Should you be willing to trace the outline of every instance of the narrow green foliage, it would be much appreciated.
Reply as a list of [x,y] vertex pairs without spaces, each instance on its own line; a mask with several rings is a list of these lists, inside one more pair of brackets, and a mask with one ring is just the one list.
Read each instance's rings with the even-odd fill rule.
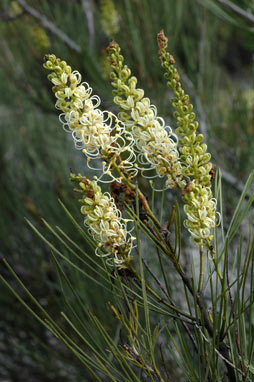
[[[91,85],[82,81],[80,72],[52,54],[45,56],[44,68],[51,72],[48,77],[53,86],[57,109],[61,110],[60,120],[73,139],[75,148],[81,149],[86,158],[87,166],[85,176],[71,172],[71,180],[79,199],[76,203],[74,193],[65,198],[64,190],[60,186],[60,215],[43,219],[33,203],[25,198],[27,207],[37,221],[27,219],[28,225],[48,251],[50,258],[48,283],[57,296],[52,305],[44,305],[41,294],[31,293],[8,261],[3,261],[4,271],[0,278],[4,286],[38,323],[58,339],[79,362],[86,381],[139,382],[166,382],[175,380],[194,382],[248,382],[254,379],[254,335],[253,304],[254,274],[253,187],[254,171],[248,178],[232,215],[224,205],[225,195],[222,172],[214,170],[203,135],[198,132],[198,122],[188,95],[184,89],[185,81],[181,81],[173,56],[167,52],[168,40],[162,31],[158,34],[159,56],[172,97],[169,111],[173,106],[176,128],[175,132],[157,112],[164,109],[164,93],[158,94],[158,109],[152,103],[157,90],[162,86],[159,82],[159,61],[154,53],[155,45],[154,28],[167,17],[163,10],[171,10],[170,18],[184,21],[173,30],[179,34],[187,25],[185,17],[199,20],[199,32],[193,29],[192,34],[201,33],[199,52],[193,54],[195,46],[189,37],[183,40],[184,51],[189,58],[188,65],[195,70],[200,69],[198,92],[202,98],[210,86],[209,98],[214,95],[210,80],[206,77],[209,70],[209,55],[202,55],[214,45],[205,46],[209,16],[205,8],[231,22],[232,14],[212,0],[207,0],[200,6],[186,0],[153,2],[101,0],[100,8],[88,9],[88,2],[82,2],[87,22],[87,33],[73,35],[77,42],[65,38],[60,50],[65,56],[69,48],[76,52],[71,60],[78,69],[85,58],[86,80],[93,82],[101,94],[107,93],[102,104],[111,108],[106,85],[102,85],[101,77],[109,77],[113,87],[114,103],[119,109],[119,115],[101,108],[100,96],[92,95]],[[103,26],[102,35],[123,35],[131,39],[122,45],[126,49],[127,63],[133,53],[137,59],[132,72],[125,63],[119,44],[112,41],[107,49],[109,65],[104,62],[105,73],[100,74],[100,61],[94,58],[98,47],[93,24]],[[33,33],[38,52],[54,43],[45,30],[41,28],[34,28]],[[45,1],[39,8],[47,15],[55,15],[60,28],[68,18],[67,14],[58,15],[59,5]],[[249,92],[244,99],[250,125],[252,120],[252,96]],[[80,19],[80,5],[69,2],[65,9]],[[195,98],[203,125],[205,120],[201,101]],[[79,213],[73,215],[72,204],[80,205]],[[36,147],[32,152],[32,159],[37,162]],[[151,62],[155,76],[149,79]],[[174,38],[170,35],[170,48],[174,47]],[[248,18],[245,12],[240,12],[242,17]],[[150,88],[151,98],[146,96]],[[142,81],[139,88],[137,77]],[[130,52],[125,47],[129,42]],[[15,284],[10,283],[9,274]],[[102,59],[106,58],[105,48]]]

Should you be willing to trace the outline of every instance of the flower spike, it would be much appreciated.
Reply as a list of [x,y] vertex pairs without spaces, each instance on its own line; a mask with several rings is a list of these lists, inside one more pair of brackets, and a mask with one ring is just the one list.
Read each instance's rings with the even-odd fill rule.
[[133,136],[126,131],[124,123],[119,120],[114,114],[108,111],[101,111],[99,108],[101,101],[97,95],[92,95],[92,89],[88,83],[82,81],[79,71],[72,71],[71,67],[59,59],[54,55],[45,55],[46,61],[44,65],[45,68],[53,72],[47,77],[53,84],[53,91],[57,99],[55,107],[63,112],[59,117],[65,131],[71,133],[77,149],[81,149],[87,158],[87,163],[90,168],[90,160],[99,158],[103,159],[102,176],[98,179],[102,181],[108,175],[109,181],[114,180],[120,181],[120,178],[114,175],[113,161],[117,161],[121,170],[130,178],[137,174],[137,169],[133,166],[136,159],[135,153],[132,148],[134,144]]
[[131,131],[136,143],[136,148],[141,171],[155,169],[158,177],[167,177],[166,184],[166,188],[171,188],[178,187],[183,190],[185,184],[181,171],[181,166],[177,149],[177,137],[169,126],[165,126],[165,122],[162,118],[157,116],[157,110],[155,106],[151,104],[149,98],[144,97],[144,90],[136,88],[137,82],[137,78],[131,75],[131,71],[127,65],[123,65],[124,58],[120,53],[120,46],[116,43],[112,41],[108,48],[108,52],[112,70],[111,75],[114,96],[114,101],[122,110],[119,114],[119,118],[124,122],[127,128]]
[[162,30],[158,35],[158,42],[161,64],[165,71],[165,77],[168,81],[167,84],[174,92],[175,96],[172,100],[172,104],[176,110],[174,114],[177,121],[177,126],[176,133],[182,137],[179,141],[179,150],[181,154],[180,158],[182,165],[182,173],[189,181],[185,189],[182,193],[185,205],[184,208],[187,218],[184,222],[185,227],[189,230],[195,242],[201,246],[205,244],[210,247],[213,236],[210,230],[216,227],[216,209],[217,201],[213,197],[211,187],[211,175],[212,163],[210,161],[211,155],[207,152],[207,145],[203,143],[203,134],[197,134],[198,123],[195,115],[192,111],[193,105],[189,103],[189,97],[183,90],[178,72],[174,66],[175,62],[174,58],[166,51],[168,39]]
[[[127,223],[126,219],[123,219],[120,211],[116,206],[114,200],[109,193],[103,193],[100,187],[95,180],[91,181],[87,178],[80,175],[76,175],[72,173],[71,178],[72,182],[79,185],[79,191],[84,195],[80,201],[82,205],[81,212],[85,216],[84,223],[88,228],[89,232],[97,243],[96,255],[108,257],[107,263],[112,264],[112,263],[119,269],[127,268],[132,258],[131,253],[134,238],[127,229]],[[98,249],[102,249],[106,252],[101,255]]]

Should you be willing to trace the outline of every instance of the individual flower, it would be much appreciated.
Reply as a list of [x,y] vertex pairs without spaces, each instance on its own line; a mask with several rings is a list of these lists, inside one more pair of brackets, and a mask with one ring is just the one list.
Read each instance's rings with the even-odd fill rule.
[[102,176],[108,175],[111,180],[116,179],[112,172],[116,166],[130,177],[135,176],[137,172],[133,165],[136,157],[132,148],[134,141],[132,135],[125,130],[125,125],[112,113],[108,111],[102,111],[98,108],[100,104],[100,98],[96,95],[91,95],[92,89],[88,83],[82,81],[79,71],[72,71],[71,67],[64,61],[59,60],[53,55],[46,55],[46,60],[44,67],[52,72],[48,77],[53,84],[53,91],[57,99],[55,107],[63,112],[59,117],[65,130],[71,133],[77,149],[81,149],[86,156],[89,164],[90,160],[99,158],[103,159]]
[[[132,258],[131,253],[134,237],[132,237],[127,229],[127,222],[130,220],[123,219],[120,211],[116,206],[114,200],[109,193],[103,193],[100,187],[95,180],[91,181],[85,177],[79,175],[71,174],[71,180],[75,183],[79,185],[79,190],[84,195],[80,201],[82,205],[81,212],[85,216],[84,223],[91,235],[98,244],[96,251],[96,255],[108,257],[107,263],[114,263],[117,268],[122,269],[127,267]],[[101,255],[98,251],[100,249],[104,250],[105,253]]]
[[138,158],[142,171],[155,169],[157,176],[162,177],[167,176],[166,188],[171,188],[178,187],[183,190],[186,182],[183,180],[177,145],[178,139],[170,127],[166,126],[164,120],[157,115],[157,110],[155,106],[151,104],[149,99],[144,96],[144,90],[136,88],[137,82],[136,77],[132,76],[129,68],[123,64],[124,59],[120,52],[120,48],[117,43],[111,42],[108,49],[112,71],[111,76],[114,97],[114,101],[122,110],[118,115],[132,134],[136,144],[136,149],[138,153]]
[[171,101],[176,110],[174,114],[177,121],[177,126],[176,133],[182,137],[179,141],[180,160],[182,164],[182,173],[189,181],[182,194],[185,205],[184,209],[187,215],[187,219],[184,224],[191,234],[195,242],[202,246],[204,243],[210,246],[212,238],[211,229],[216,226],[216,201],[213,197],[211,189],[212,164],[210,161],[211,155],[207,152],[207,145],[203,143],[203,134],[197,134],[198,123],[195,115],[192,111],[193,105],[189,103],[189,96],[185,94],[180,81],[180,77],[174,65],[174,58],[166,51],[167,45],[167,39],[162,31],[158,35],[159,52],[162,66],[165,70],[165,77],[168,81],[167,84],[174,92],[175,96]]

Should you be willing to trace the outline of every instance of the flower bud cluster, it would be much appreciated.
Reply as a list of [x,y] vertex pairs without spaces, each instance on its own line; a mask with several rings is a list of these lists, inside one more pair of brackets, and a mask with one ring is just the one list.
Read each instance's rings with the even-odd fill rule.
[[112,70],[111,76],[114,97],[114,101],[122,110],[118,116],[125,124],[127,128],[131,131],[135,141],[138,154],[138,158],[142,171],[149,170],[152,168],[156,170],[158,177],[167,176],[166,187],[169,188],[179,187],[181,190],[185,186],[185,182],[182,177],[181,165],[177,148],[177,137],[172,131],[170,127],[165,126],[165,122],[162,118],[157,116],[157,110],[155,106],[150,104],[150,100],[144,97],[144,90],[136,88],[137,82],[136,77],[131,76],[131,72],[127,65],[123,65],[124,58],[120,53],[120,46],[112,41],[108,49]]
[[98,108],[100,104],[100,98],[96,95],[91,96],[92,88],[85,82],[81,82],[81,74],[77,71],[72,71],[71,67],[64,61],[62,61],[54,55],[45,55],[46,60],[44,67],[53,72],[47,77],[53,84],[53,91],[57,99],[56,104],[56,108],[64,112],[58,117],[62,123],[65,130],[71,133],[77,149],[82,149],[88,160],[88,166],[91,159],[102,158],[103,160],[102,176],[107,174],[111,179],[116,179],[112,174],[112,164],[114,160],[121,161],[120,168],[130,176],[136,175],[137,171],[133,166],[136,157],[132,148],[134,141],[132,135],[125,131],[125,126],[113,113],[106,111],[102,111]]
[[174,58],[166,51],[167,45],[167,39],[162,31],[158,35],[158,42],[161,61],[162,66],[165,70],[165,77],[168,81],[167,84],[174,92],[175,97],[172,100],[172,104],[176,110],[174,114],[177,121],[177,126],[176,133],[182,137],[179,141],[180,160],[182,164],[182,174],[190,180],[191,188],[189,184],[183,194],[183,199],[185,203],[184,208],[188,218],[184,223],[194,238],[194,241],[201,245],[205,242],[209,246],[213,237],[209,231],[216,226],[216,200],[213,198],[211,188],[211,175],[212,163],[210,161],[211,155],[207,152],[207,145],[203,143],[203,134],[197,134],[198,123],[195,115],[192,111],[193,105],[189,103],[189,96],[185,94],[180,81],[180,77],[174,65]]
[[[103,193],[100,187],[95,180],[91,181],[85,177],[79,175],[71,174],[71,180],[75,183],[79,185],[78,191],[84,195],[80,201],[82,205],[81,212],[85,216],[84,223],[88,228],[89,232],[98,244],[96,251],[97,255],[108,257],[107,263],[114,263],[117,268],[127,268],[127,264],[132,258],[130,254],[132,248],[134,237],[132,237],[127,229],[127,220],[123,219],[121,213],[116,206],[114,200],[109,193]],[[101,248],[106,252],[101,255],[98,251]]]

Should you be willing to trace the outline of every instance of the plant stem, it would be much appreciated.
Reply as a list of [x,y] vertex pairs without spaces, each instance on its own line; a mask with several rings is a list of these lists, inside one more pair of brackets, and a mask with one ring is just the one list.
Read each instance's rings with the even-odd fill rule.
[[204,249],[203,245],[200,245],[200,267],[199,280],[198,289],[198,293],[201,293],[203,288],[204,280],[204,268],[205,264],[204,253]]
[[[192,296],[195,297],[200,310],[203,316],[204,322],[204,326],[212,338],[213,336],[214,330],[208,315],[206,306],[202,294],[202,290],[204,279],[204,252],[202,246],[202,251],[200,248],[200,275],[199,282],[198,291],[197,295],[193,289],[191,280],[185,274],[175,254],[171,252],[169,255],[178,274],[181,276],[182,280],[187,287]],[[112,157],[111,161],[113,168],[118,172],[120,176],[127,185],[138,194],[138,197],[147,213],[147,214],[152,220],[157,228],[160,230],[161,226],[159,221],[151,210],[147,200],[143,194],[136,185],[133,184],[128,177],[127,178],[116,163],[116,157]],[[227,346],[222,340],[219,344],[218,349],[220,353],[225,359],[225,363],[228,373],[229,382],[236,382],[235,371],[233,366],[232,368],[232,363]],[[177,312],[181,315],[193,320],[193,317],[173,306],[163,299],[146,283],[146,288],[149,293],[159,301],[171,309]],[[218,265],[212,251],[211,252],[212,257],[216,271],[221,281],[223,278],[218,268]],[[130,269],[140,282],[141,280],[140,276],[130,263],[129,266]]]
[[120,176],[129,187],[136,192],[137,190],[139,200],[140,200],[147,213],[147,214],[152,220],[159,229],[161,226],[159,221],[154,214],[151,209],[146,198],[140,190],[139,187],[136,191],[136,185],[132,184],[129,178],[128,179],[120,169],[116,162],[116,158],[113,158],[111,161],[113,168],[118,172]]
[[[173,305],[169,303],[158,295],[146,282],[146,288],[148,292],[160,302],[164,304],[166,306],[175,311],[181,315],[193,321],[195,319],[187,313],[184,312],[179,309]],[[143,281],[141,279],[141,277],[135,269],[131,264],[128,264],[128,266],[131,271],[139,281],[139,282]]]
[[218,267],[218,265],[217,261],[214,256],[214,251],[211,247],[210,252],[210,254],[215,267],[215,270],[221,282],[223,281],[223,277]]

